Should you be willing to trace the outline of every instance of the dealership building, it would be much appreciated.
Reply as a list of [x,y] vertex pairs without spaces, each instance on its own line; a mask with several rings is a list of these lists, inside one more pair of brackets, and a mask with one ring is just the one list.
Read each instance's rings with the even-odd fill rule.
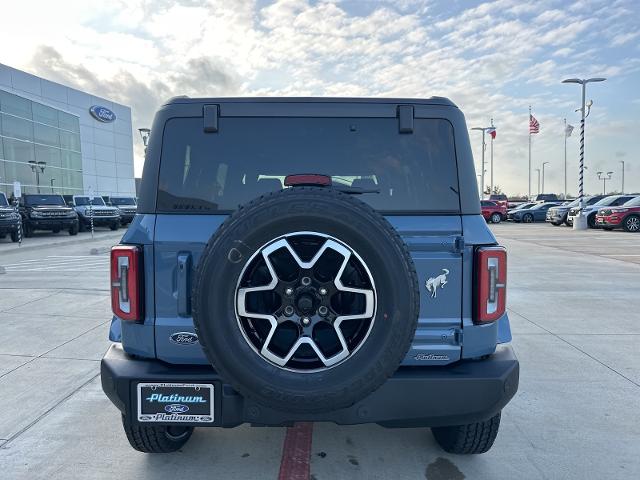
[[0,190],[9,197],[17,189],[22,193],[46,193],[112,195],[135,196],[131,108],[115,102],[50,81],[4,65],[0,64]]

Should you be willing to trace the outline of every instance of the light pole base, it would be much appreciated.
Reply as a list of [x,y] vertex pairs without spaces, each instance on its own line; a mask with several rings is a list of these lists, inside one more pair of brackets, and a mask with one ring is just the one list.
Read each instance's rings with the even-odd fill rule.
[[587,230],[588,226],[587,217],[581,213],[578,216],[574,217],[573,224],[573,230]]

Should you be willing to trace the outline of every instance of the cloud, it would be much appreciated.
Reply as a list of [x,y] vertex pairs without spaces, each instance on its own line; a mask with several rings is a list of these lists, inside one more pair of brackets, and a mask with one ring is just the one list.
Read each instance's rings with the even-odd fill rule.
[[[610,159],[613,153],[590,146],[621,144],[618,149],[631,151],[633,141],[625,130],[607,121],[608,116],[638,131],[637,104],[626,100],[624,107],[635,108],[635,116],[624,109],[605,110],[615,93],[638,80],[638,51],[630,48],[639,33],[633,19],[639,15],[635,0],[621,0],[610,5],[606,0],[582,0],[568,7],[560,0],[543,0],[527,4],[514,0],[492,0],[467,8],[467,2],[440,3],[427,0],[410,0],[371,2],[279,0],[264,4],[253,1],[193,0],[172,1],[118,0],[92,2],[90,9],[79,0],[74,0],[75,9],[62,15],[56,8],[47,8],[48,22],[30,19],[28,12],[37,8],[28,0],[22,0],[17,8],[5,11],[0,42],[18,44],[19,52],[12,56],[12,65],[132,106],[135,125],[150,125],[153,113],[167,97],[184,94],[195,96],[250,95],[411,96],[449,95],[464,111],[470,126],[486,125],[493,115],[499,132],[495,145],[496,178],[509,191],[526,191],[528,104],[532,104],[542,125],[541,134],[534,139],[534,162],[543,158],[561,162],[562,118],[567,115],[572,123],[580,92],[558,82],[565,76],[608,76],[606,85],[593,90],[598,107],[589,136],[590,152]],[[28,36],[20,31],[26,21],[37,27]],[[479,142],[471,138],[476,158],[480,156]],[[135,161],[139,172],[141,156]]]

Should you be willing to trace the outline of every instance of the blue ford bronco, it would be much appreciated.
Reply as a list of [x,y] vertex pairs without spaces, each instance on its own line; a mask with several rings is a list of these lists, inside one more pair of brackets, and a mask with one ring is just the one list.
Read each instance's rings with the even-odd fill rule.
[[472,155],[463,113],[448,99],[213,98],[199,99],[180,97],[170,100],[156,113],[146,156],[136,216],[121,241],[111,252],[112,342],[101,364],[102,389],[121,413],[124,429],[132,447],[143,452],[170,452],[183,446],[196,427],[230,428],[245,423],[263,426],[287,426],[298,420],[344,424],[376,423],[386,427],[430,427],[437,442],[448,452],[466,454],[487,452],[497,436],[501,411],[518,389],[519,364],[509,343],[511,336],[506,309],[506,252],[497,243],[481,214]]

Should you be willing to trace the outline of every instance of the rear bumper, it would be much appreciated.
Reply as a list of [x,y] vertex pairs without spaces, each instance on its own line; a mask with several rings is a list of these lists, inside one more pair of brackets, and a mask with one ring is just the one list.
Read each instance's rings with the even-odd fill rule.
[[135,359],[126,354],[118,343],[109,349],[101,363],[101,378],[103,390],[116,407],[128,417],[131,422],[136,423],[136,387],[139,382],[188,383],[214,383],[214,422],[206,426],[232,427],[245,423],[274,426],[290,424],[297,421],[323,421],[344,424],[376,423],[389,427],[430,427],[465,424],[488,419],[500,411],[516,393],[519,380],[519,365],[511,346],[499,346],[495,354],[483,360],[465,361],[443,367],[402,367],[376,391],[351,407],[320,414],[296,414],[270,409],[242,396],[222,380],[212,368],[207,366],[170,365],[157,360]]

